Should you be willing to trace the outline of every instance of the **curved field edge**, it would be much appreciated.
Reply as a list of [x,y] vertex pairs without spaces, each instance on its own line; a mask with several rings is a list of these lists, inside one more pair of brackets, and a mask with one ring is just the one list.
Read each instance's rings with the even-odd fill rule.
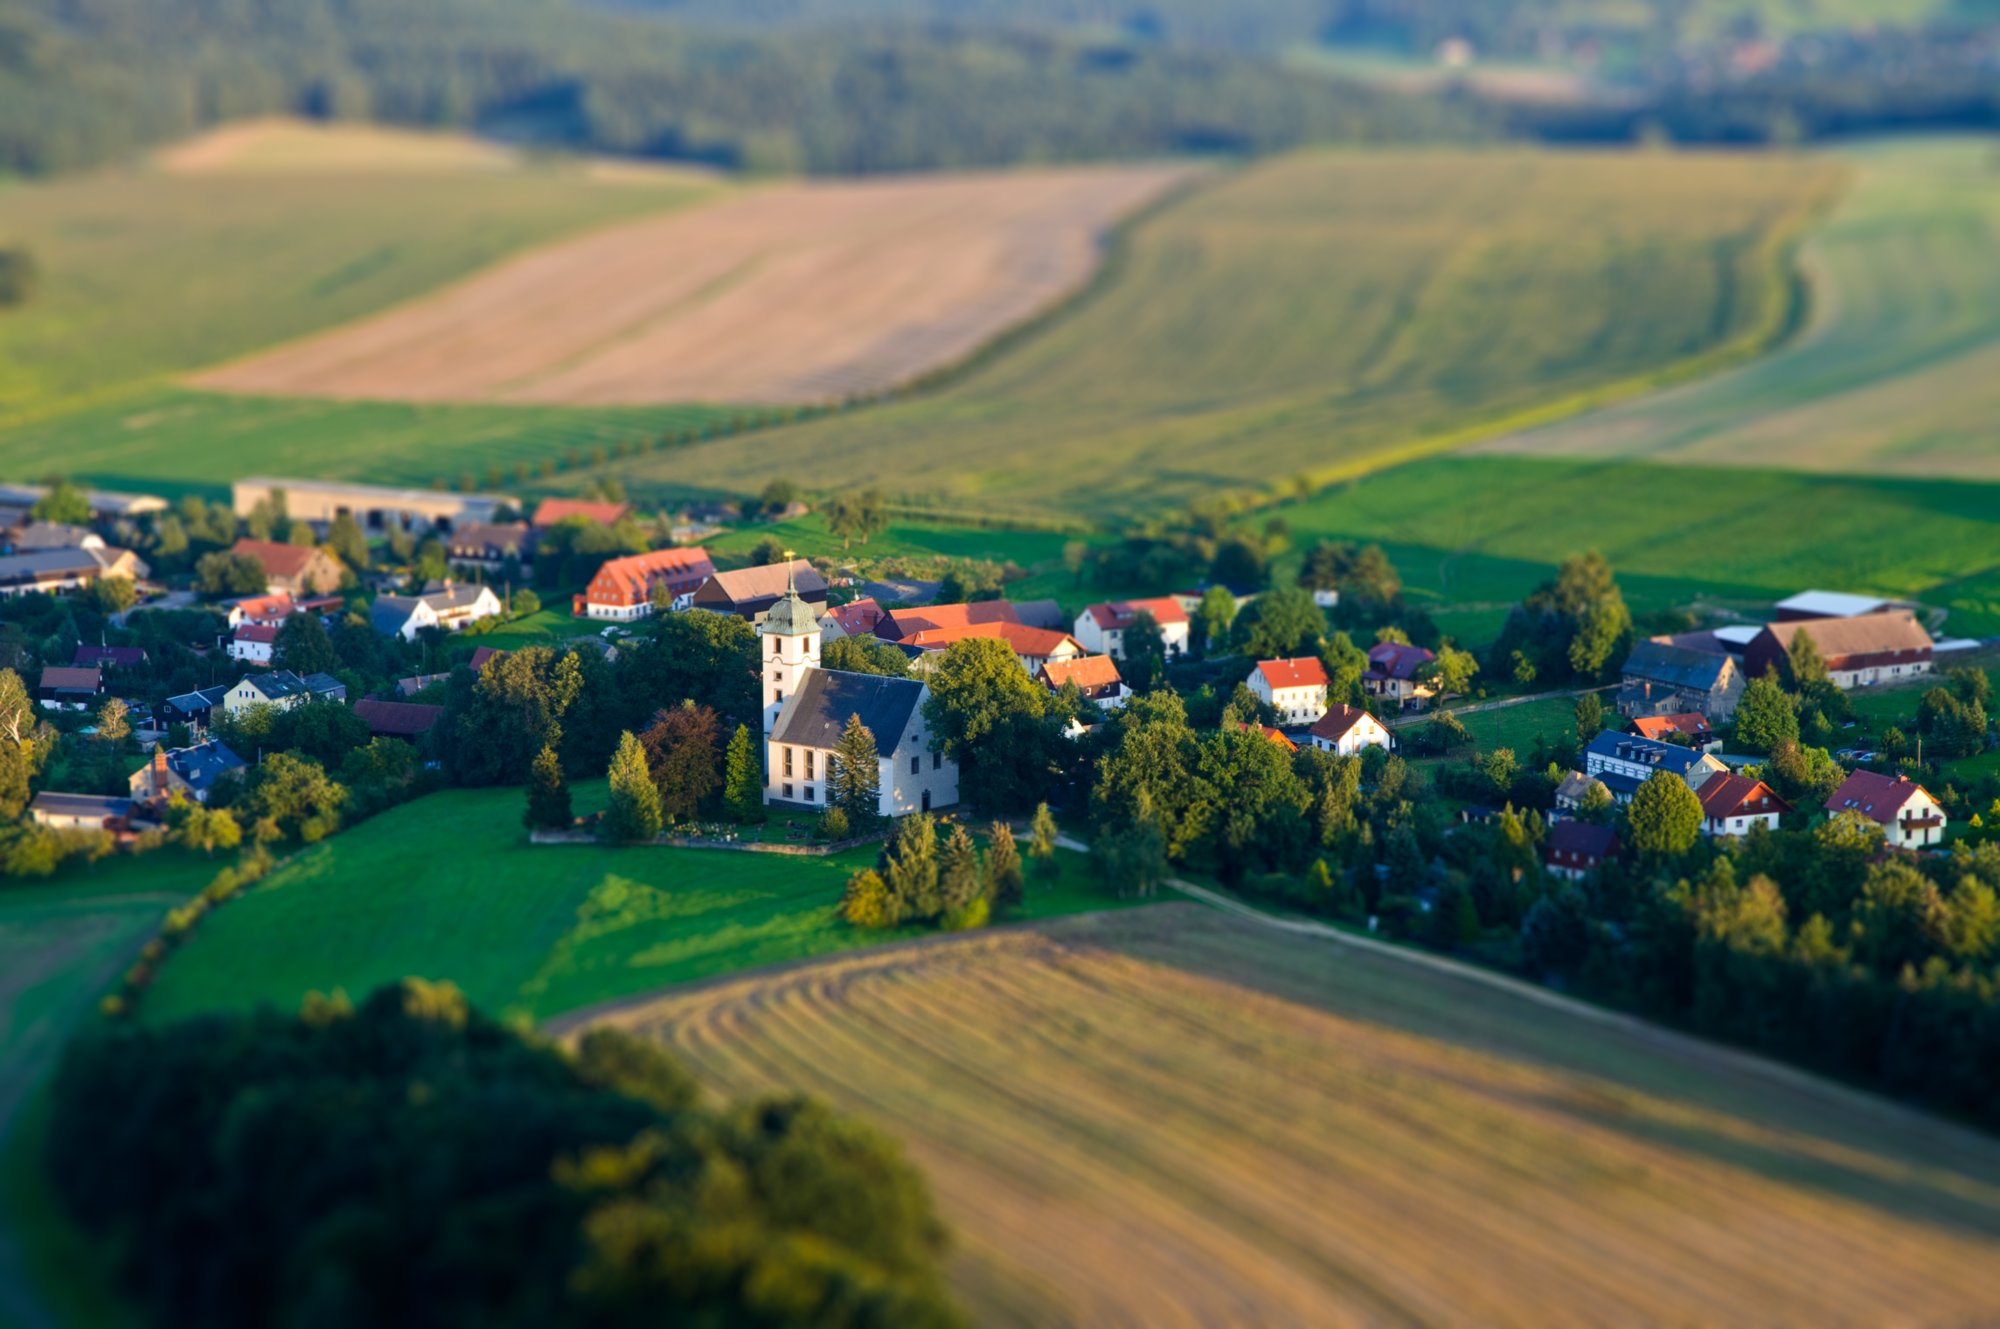
[[870,952],[665,995],[602,1018],[661,1037],[726,1093],[807,1089],[872,1118],[902,1138],[928,1172],[960,1240],[954,1277],[984,1323],[1715,1322],[1814,1325],[1953,1318],[1991,1309],[1982,1270],[2000,1253],[2000,1142],[1668,1032],[1605,1024],[1362,948],[1296,937],[1179,905],[1072,919],[1019,931]]
[[[815,420],[755,437],[677,447],[621,471],[633,488],[672,496],[753,489],[770,475],[838,471],[851,483],[881,485],[915,506],[992,517],[1025,511],[1110,519],[1227,489],[1265,494],[1377,470],[1738,364],[1783,341],[1800,317],[1793,260],[1801,240],[1848,183],[1841,166],[1799,159],[1764,165],[1716,155],[1640,159],[1610,154],[1311,152],[1266,162],[1213,179],[1120,233],[1106,276],[1026,338],[1011,338],[919,392],[863,413]],[[1482,190],[1513,189],[1498,216],[1489,216]],[[1395,197],[1375,206],[1385,180]]]

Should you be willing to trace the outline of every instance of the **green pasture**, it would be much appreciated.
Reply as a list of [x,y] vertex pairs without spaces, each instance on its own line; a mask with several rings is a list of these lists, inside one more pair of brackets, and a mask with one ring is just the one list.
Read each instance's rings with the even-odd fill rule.
[[1481,752],[1488,752],[1509,747],[1525,764],[1539,735],[1552,744],[1574,734],[1574,698],[1564,695],[1538,698],[1508,707],[1463,714],[1459,717]]
[[[164,968],[144,1007],[150,1019],[267,1001],[290,1010],[310,991],[340,988],[355,996],[410,975],[454,981],[480,1006],[540,1018],[613,998],[921,933],[917,928],[882,934],[851,930],[832,913],[847,875],[875,860],[870,847],[827,858],[680,849],[529,845],[520,823],[520,789],[439,792],[301,853],[244,897],[215,912]],[[1114,902],[1089,886],[1083,857],[1065,854],[1064,874],[1051,885],[1030,884],[1029,919],[1110,907]]]

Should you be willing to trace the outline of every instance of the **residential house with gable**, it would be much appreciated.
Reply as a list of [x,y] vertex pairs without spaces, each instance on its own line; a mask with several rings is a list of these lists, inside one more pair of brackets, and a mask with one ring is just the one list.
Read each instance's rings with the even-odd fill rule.
[[1573,881],[1581,879],[1617,855],[1619,844],[1618,837],[1612,828],[1572,819],[1559,821],[1550,827],[1543,848],[1543,861],[1551,875]]
[[1115,661],[1107,655],[1091,655],[1060,661],[1045,662],[1037,673],[1038,680],[1052,692],[1060,693],[1067,684],[1074,683],[1085,698],[1106,710],[1115,710],[1122,707],[1130,697],[1132,691],[1123,681]]
[[656,591],[664,595],[675,608],[686,608],[696,591],[714,574],[714,564],[705,548],[697,546],[659,550],[612,559],[603,564],[582,593],[574,596],[572,610],[575,616],[627,623],[653,614]]
[[37,694],[41,707],[53,710],[87,710],[106,691],[101,671],[98,667],[45,666],[41,672]]
[[1849,812],[1866,818],[1882,828],[1887,846],[1900,849],[1919,849],[1941,845],[1947,824],[1946,814],[1933,796],[1906,776],[1891,777],[1857,769],[1824,803],[1824,808],[1831,816]]
[[1248,690],[1262,702],[1276,710],[1280,727],[1295,728],[1310,726],[1327,712],[1329,681],[1323,663],[1316,657],[1258,661],[1245,682]]
[[1341,703],[1333,703],[1309,729],[1310,741],[1314,747],[1343,756],[1355,756],[1367,747],[1378,747],[1385,751],[1393,750],[1394,740],[1390,731],[1373,715],[1364,709]]
[[1437,659],[1434,653],[1424,648],[1393,642],[1379,642],[1367,651],[1368,665],[1362,676],[1363,688],[1368,694],[1393,701],[1403,709],[1419,708],[1435,696],[1435,689],[1423,679],[1424,670]]
[[1792,806],[1762,781],[1734,773],[1728,773],[1705,779],[1698,792],[1703,812],[1703,831],[1713,837],[1739,837],[1760,826],[1775,831],[1779,826],[1781,816],[1792,811]]
[[163,744],[156,746],[149,761],[129,778],[130,797],[135,804],[151,808],[162,808],[175,796],[197,803],[207,803],[218,782],[246,769],[247,763],[218,739],[211,740],[171,751]]
[[1659,716],[1642,716],[1633,718],[1628,725],[1628,731],[1638,736],[1661,742],[1679,741],[1702,751],[1717,751],[1721,746],[1721,738],[1715,732],[1706,716],[1697,711]]
[[1598,734],[1585,750],[1585,774],[1603,783],[1618,803],[1629,803],[1646,780],[1662,769],[1679,777],[1698,794],[1709,779],[1729,773],[1727,767],[1713,755],[1632,735],[1606,732]]
[[481,583],[430,582],[422,594],[415,596],[384,595],[377,597],[370,609],[370,625],[383,636],[397,636],[411,642],[425,628],[437,627],[451,632],[461,631],[472,623],[502,614],[503,606],[491,588]]
[[1088,605],[1075,619],[1072,634],[1088,653],[1108,655],[1121,662],[1126,659],[1125,637],[1142,614],[1150,616],[1158,626],[1166,658],[1172,660],[1185,655],[1190,650],[1191,618],[1179,601],[1172,597],[1157,597]]
[[694,591],[689,604],[692,608],[737,616],[757,626],[782,599],[798,598],[814,608],[815,621],[826,605],[830,589],[822,576],[807,560],[799,559],[788,562],[712,574]]
[[226,715],[233,717],[256,706],[263,705],[285,710],[314,701],[346,702],[346,687],[330,674],[316,673],[302,677],[290,670],[276,670],[247,676],[227,688],[222,705]]
[[329,594],[339,588],[343,574],[341,564],[323,548],[244,538],[237,541],[230,553],[252,559],[263,569],[269,594],[285,593],[294,596]]
[[1699,712],[1715,724],[1729,721],[1746,684],[1745,674],[1730,654],[1699,651],[1653,638],[1635,643],[1622,669],[1622,684],[1616,703],[1619,714],[1628,719]]

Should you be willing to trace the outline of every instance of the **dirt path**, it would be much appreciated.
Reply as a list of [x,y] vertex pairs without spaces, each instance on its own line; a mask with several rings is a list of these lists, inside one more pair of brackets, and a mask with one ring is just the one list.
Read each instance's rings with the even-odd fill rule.
[[[1471,705],[1444,708],[1456,716],[1511,708],[1535,702],[1557,698],[1577,698],[1590,693],[1602,693],[1616,691],[1621,684],[1606,684],[1598,687],[1540,693],[1476,703]],[[1430,719],[1437,711],[1417,713],[1397,718],[1388,723],[1391,728],[1407,727]]]

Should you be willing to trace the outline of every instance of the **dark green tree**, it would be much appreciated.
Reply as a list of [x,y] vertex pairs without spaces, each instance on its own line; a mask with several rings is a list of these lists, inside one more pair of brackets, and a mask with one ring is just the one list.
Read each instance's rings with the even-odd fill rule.
[[641,843],[653,841],[662,832],[663,816],[659,794],[647,767],[645,752],[638,739],[628,731],[622,734],[609,769],[609,801],[601,822],[605,838],[615,843]]
[[1022,864],[1011,825],[1004,821],[996,821],[990,826],[986,865],[987,892],[995,914],[1017,908],[1025,903],[1025,885]]
[[724,798],[731,813],[739,822],[752,823],[764,820],[762,769],[755,742],[747,725],[739,724],[731,738],[725,755]]
[[872,830],[880,815],[880,758],[874,735],[861,721],[857,713],[849,717],[839,740],[829,773],[828,803],[844,812],[853,833],[864,834]]
[[559,758],[553,746],[544,746],[531,764],[524,824],[531,829],[569,829],[574,821],[571,793]]

